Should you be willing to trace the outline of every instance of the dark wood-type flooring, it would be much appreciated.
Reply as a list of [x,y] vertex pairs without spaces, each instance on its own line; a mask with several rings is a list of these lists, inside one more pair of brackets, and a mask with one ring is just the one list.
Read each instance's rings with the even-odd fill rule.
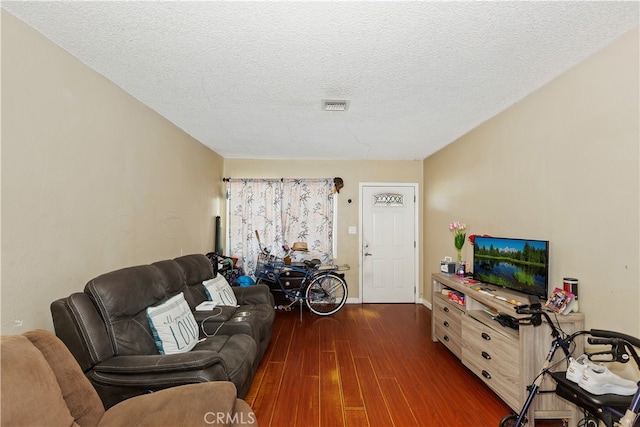
[[[441,344],[431,341],[431,311],[422,305],[406,304],[348,304],[334,316],[318,317],[304,309],[301,322],[299,309],[276,313],[272,341],[262,361],[246,400],[252,406],[261,427],[304,426],[498,426],[499,420],[511,410]],[[539,422],[536,426],[557,426],[559,422]]]

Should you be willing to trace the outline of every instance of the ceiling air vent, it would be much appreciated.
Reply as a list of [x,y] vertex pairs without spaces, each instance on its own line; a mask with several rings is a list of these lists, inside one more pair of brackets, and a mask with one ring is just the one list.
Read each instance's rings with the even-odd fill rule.
[[322,100],[322,109],[325,111],[345,111],[347,110],[349,105],[349,101],[345,100]]

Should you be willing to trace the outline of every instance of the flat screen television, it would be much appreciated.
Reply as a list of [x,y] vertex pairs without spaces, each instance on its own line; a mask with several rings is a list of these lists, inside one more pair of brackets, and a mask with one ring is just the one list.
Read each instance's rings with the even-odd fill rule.
[[473,278],[482,282],[514,290],[546,299],[548,291],[549,263],[549,242],[542,240],[531,240],[523,239],[475,236],[473,247]]

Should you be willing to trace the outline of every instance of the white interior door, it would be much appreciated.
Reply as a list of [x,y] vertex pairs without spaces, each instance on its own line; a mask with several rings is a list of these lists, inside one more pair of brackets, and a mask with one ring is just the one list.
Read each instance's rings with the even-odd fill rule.
[[415,302],[417,241],[416,240],[416,185],[388,185],[362,184],[361,189],[361,205],[362,209],[361,226],[361,267],[362,301],[366,303],[385,303],[389,302],[402,303]]

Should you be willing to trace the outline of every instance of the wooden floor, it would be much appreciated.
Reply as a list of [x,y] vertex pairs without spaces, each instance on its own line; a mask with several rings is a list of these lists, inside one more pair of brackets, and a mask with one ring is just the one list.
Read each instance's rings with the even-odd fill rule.
[[[245,400],[252,406],[261,427],[306,426],[498,426],[499,420],[511,410],[441,344],[431,341],[430,310],[421,305],[407,304],[349,304],[332,317],[318,317],[304,310],[301,322],[299,309],[289,312],[277,312],[272,341]],[[547,426],[558,424],[536,423]]]

